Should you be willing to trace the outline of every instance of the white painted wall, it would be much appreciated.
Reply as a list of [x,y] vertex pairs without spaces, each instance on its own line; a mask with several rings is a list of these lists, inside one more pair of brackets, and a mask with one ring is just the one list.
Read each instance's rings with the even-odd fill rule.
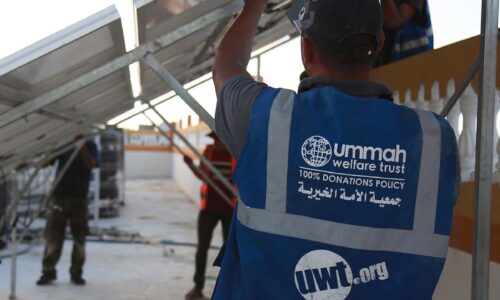
[[[199,193],[202,182],[194,176],[192,172],[183,161],[183,155],[174,152],[172,160],[172,177],[182,190],[192,199],[196,201],[200,201],[200,193]],[[185,136],[194,147],[198,149],[201,153],[207,144],[213,143],[213,139],[205,136],[209,131],[202,131],[200,132],[196,132],[186,133]],[[185,149],[185,144],[177,137],[174,138],[175,143]],[[195,160],[194,163],[199,166],[199,160]]]
[[[472,256],[465,252],[450,248],[448,252],[447,259],[444,270],[433,297],[434,300],[471,300],[471,288]],[[500,281],[500,264],[491,262],[490,267],[490,299],[500,299],[500,285],[498,284]]]
[[125,175],[127,179],[142,179],[165,178],[171,178],[173,169],[172,164],[172,160],[173,154],[169,152],[139,151],[125,151]]
[[[202,182],[197,178],[194,175],[187,165],[183,162],[183,156],[177,153],[173,154],[173,172],[172,177],[179,186],[186,194],[190,198],[197,202],[200,200],[200,189]],[[194,161],[196,165],[199,165],[199,161]]]

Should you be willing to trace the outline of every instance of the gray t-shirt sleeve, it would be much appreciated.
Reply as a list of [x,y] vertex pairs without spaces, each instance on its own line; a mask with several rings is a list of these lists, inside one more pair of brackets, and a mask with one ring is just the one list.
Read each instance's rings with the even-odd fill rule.
[[258,82],[248,75],[243,75],[232,78],[225,84],[218,98],[215,119],[215,125],[218,136],[225,144],[234,157],[238,159],[240,154],[243,149],[248,127],[250,115],[252,111],[253,106],[261,92],[268,86],[264,83]]

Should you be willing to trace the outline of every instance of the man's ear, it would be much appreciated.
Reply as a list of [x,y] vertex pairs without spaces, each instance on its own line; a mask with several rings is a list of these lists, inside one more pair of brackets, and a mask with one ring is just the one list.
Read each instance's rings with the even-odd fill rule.
[[377,56],[380,52],[381,52],[384,47],[385,43],[385,34],[386,33],[382,32],[379,39],[379,45],[376,51]]
[[304,37],[301,37],[301,52],[302,60],[305,70],[308,71],[312,62],[313,62],[314,58],[314,52],[312,42],[308,39]]

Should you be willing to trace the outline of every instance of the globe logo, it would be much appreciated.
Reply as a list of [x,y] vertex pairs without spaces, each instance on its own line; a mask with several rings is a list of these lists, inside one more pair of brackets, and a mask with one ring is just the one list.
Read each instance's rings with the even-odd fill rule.
[[322,167],[326,165],[330,160],[332,156],[332,149],[331,145],[328,140],[320,136],[312,136],[304,142],[301,150],[302,156],[306,163],[313,167]]

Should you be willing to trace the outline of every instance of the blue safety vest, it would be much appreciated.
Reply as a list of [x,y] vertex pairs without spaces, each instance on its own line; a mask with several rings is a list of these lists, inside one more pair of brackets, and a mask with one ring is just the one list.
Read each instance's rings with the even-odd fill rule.
[[250,120],[245,147],[240,157],[235,175],[241,198],[224,251],[218,258],[221,268],[213,299],[239,300],[292,299],[338,300],[349,299],[406,299],[430,300],[444,265],[452,222],[452,212],[459,185],[458,154],[453,130],[444,119],[432,113],[396,105],[386,100],[351,97],[331,87],[313,89],[297,94],[290,90],[266,88],[255,103]]
[[392,50],[391,61],[397,61],[406,58],[428,51],[433,50],[434,46],[434,39],[432,25],[428,3],[426,3],[426,13],[423,27],[411,21],[405,22],[400,28],[396,29],[394,37],[394,45]]

